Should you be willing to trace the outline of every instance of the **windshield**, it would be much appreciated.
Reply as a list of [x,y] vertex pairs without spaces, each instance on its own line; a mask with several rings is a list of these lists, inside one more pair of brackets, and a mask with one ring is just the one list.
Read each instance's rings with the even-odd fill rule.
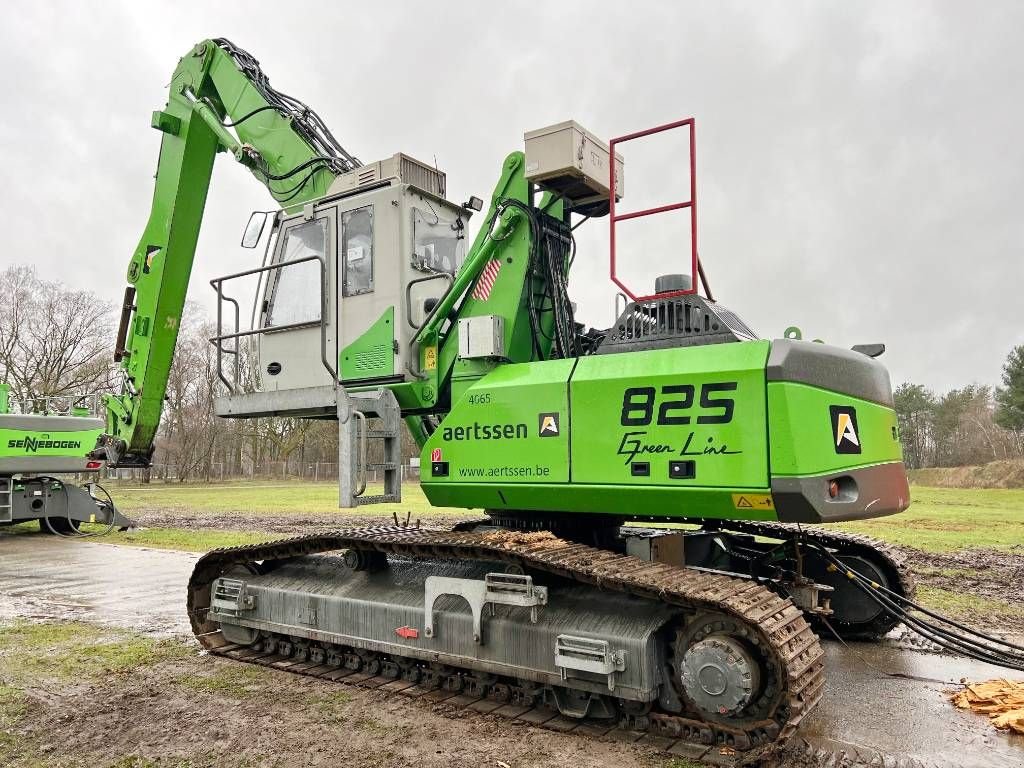
[[[267,326],[281,326],[295,323],[316,322],[320,320],[321,282],[321,269],[317,260],[310,261],[283,267],[278,271],[267,321]],[[320,219],[287,229],[278,264],[306,257],[313,256],[323,259],[326,250],[327,230],[327,219]]]

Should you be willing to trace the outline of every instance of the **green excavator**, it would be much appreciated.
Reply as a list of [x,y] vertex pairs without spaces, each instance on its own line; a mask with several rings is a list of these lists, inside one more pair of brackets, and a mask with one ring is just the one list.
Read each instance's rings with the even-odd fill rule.
[[[106,463],[90,454],[103,432],[104,421],[97,416],[103,412],[99,395],[64,395],[12,398],[9,384],[0,383],[0,528],[36,521],[43,532],[66,537],[93,536],[133,526],[133,522],[118,511],[106,490],[94,479],[79,485],[67,479],[69,474],[96,478]],[[82,529],[82,523],[96,524]]]
[[[265,247],[261,265],[211,281],[217,298],[216,352],[224,393],[215,408],[225,418],[284,416],[337,421],[340,507],[401,501],[399,434],[403,420],[421,448],[421,487],[432,504],[481,510],[479,521],[435,531],[398,521],[213,552],[200,559],[191,578],[187,606],[197,639],[214,652],[334,679],[371,679],[488,702],[501,712],[546,707],[565,718],[645,730],[695,748],[720,745],[751,761],[789,738],[823,693],[824,663],[816,629],[848,638],[881,638],[899,621],[870,591],[908,599],[914,589],[898,555],[877,542],[821,525],[898,513],[910,503],[888,373],[877,360],[882,345],[845,348],[791,338],[763,340],[712,295],[697,251],[694,122],[688,119],[604,142],[571,120],[531,132],[502,162],[482,227],[470,243],[467,223],[484,201],[450,202],[443,171],[401,153],[367,164],[345,150],[313,109],[272,87],[255,58],[225,39],[202,41],[178,63],[166,107],[154,113],[151,125],[163,133],[150,218],[131,261],[117,347],[124,387],[106,400],[106,427],[94,455],[116,467],[149,465],[215,157],[227,153],[266,187],[279,210],[252,215],[242,245]],[[669,130],[685,132],[690,157],[664,159],[690,168],[690,198],[646,210],[623,210],[625,161],[617,146]],[[612,327],[588,328],[577,321],[568,290],[577,225],[610,226],[611,276],[626,300]],[[687,217],[692,238],[651,259],[672,265],[648,292],[626,284],[615,251],[616,224],[644,215]],[[241,323],[241,280],[259,280],[250,324]],[[384,475],[383,489],[367,492],[370,471]]]

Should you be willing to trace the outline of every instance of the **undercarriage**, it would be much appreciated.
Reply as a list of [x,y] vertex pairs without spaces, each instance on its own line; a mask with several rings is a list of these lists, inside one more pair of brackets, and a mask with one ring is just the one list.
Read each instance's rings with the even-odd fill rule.
[[749,762],[787,740],[822,694],[823,653],[812,625],[827,626],[845,636],[880,637],[891,624],[844,595],[843,574],[814,555],[821,546],[853,567],[868,568],[895,590],[911,590],[898,561],[868,539],[773,524],[723,522],[681,530],[619,527],[621,521],[593,520],[586,526],[548,520],[551,530],[516,530],[527,526],[504,514],[444,532],[397,526],[352,530],[211,552],[198,562],[189,586],[189,613],[197,638],[209,650],[333,679],[401,681],[398,686],[444,691],[517,708],[545,707],[569,720],[650,732],[691,745],[729,747]]

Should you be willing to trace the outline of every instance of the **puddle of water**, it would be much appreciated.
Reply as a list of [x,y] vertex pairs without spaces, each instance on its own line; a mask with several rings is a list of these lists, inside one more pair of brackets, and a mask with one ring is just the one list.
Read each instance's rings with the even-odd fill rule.
[[1007,768],[1024,766],[1024,737],[1007,735],[992,728],[984,717],[957,709],[948,700],[947,695],[962,679],[981,680],[1007,676],[1006,670],[963,658],[869,644],[854,644],[848,649],[836,643],[825,643],[827,687],[822,702],[801,727],[800,736],[812,742],[836,741],[870,747],[884,754],[912,757],[928,764],[967,766],[974,768]]

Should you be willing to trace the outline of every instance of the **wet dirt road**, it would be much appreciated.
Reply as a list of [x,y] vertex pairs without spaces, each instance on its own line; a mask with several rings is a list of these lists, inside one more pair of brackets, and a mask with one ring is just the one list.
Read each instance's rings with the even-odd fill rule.
[[[1024,738],[999,735],[979,716],[959,711],[946,702],[943,693],[960,678],[981,679],[1006,676],[1001,670],[968,660],[893,647],[860,644],[846,648],[836,643],[826,643],[828,682],[823,702],[801,728],[789,765],[963,766],[973,768],[1014,768],[1024,765]],[[63,541],[40,535],[0,536],[0,620],[21,617],[35,619],[75,619],[103,622],[155,635],[188,635],[190,631],[184,610],[185,584],[198,555],[108,545],[82,541]]]

